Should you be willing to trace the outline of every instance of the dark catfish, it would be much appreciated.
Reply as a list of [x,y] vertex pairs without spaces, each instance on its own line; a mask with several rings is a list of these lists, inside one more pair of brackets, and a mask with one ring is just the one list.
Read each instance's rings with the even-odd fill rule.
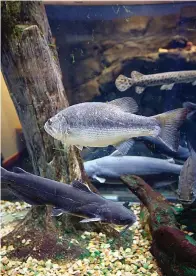
[[1,167],[1,181],[6,184],[11,191],[20,198],[31,205],[51,205],[55,207],[54,212],[56,216],[63,212],[67,212],[74,215],[85,218],[80,222],[100,221],[106,223],[112,223],[118,225],[126,225],[127,230],[136,220],[134,213],[123,206],[122,204],[108,200],[101,196],[92,192],[86,185],[79,181],[74,181],[69,185],[35,175],[27,172],[19,168],[14,168],[14,172],[8,171]]

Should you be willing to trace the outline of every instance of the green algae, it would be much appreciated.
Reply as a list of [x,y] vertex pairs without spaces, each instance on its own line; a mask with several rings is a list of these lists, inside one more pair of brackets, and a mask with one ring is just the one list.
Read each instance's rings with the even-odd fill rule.
[[186,240],[188,240],[192,245],[196,246],[196,242],[193,238],[188,235],[185,235]]
[[21,1],[9,1],[11,2],[6,1],[2,1],[1,3],[1,7],[2,25],[2,34],[3,38],[7,38],[8,40],[12,35],[17,36],[21,33],[19,32],[18,31],[18,27],[15,26],[18,25],[19,21],[20,12],[21,8]]

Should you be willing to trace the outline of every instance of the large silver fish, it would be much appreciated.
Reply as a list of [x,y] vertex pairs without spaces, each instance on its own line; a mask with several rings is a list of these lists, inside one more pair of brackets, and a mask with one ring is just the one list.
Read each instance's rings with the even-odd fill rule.
[[131,98],[124,97],[107,103],[97,102],[89,102],[77,104],[69,107],[61,111],[45,123],[44,127],[47,133],[67,145],[74,145],[81,149],[83,146],[88,147],[105,147],[109,145],[115,146],[121,154],[126,154],[133,142],[132,137],[145,136],[151,136],[156,137],[168,146],[171,150],[176,151],[179,144],[178,134],[178,129],[186,116],[188,109],[184,108],[181,108],[151,117],[147,117],[131,114],[137,111],[137,103]]
[[132,71],[131,76],[131,78],[127,77],[123,75],[119,75],[115,82],[115,84],[118,90],[123,92],[124,91],[133,86],[136,88],[136,93],[140,94],[144,91],[146,87],[150,86],[154,86],[161,85],[161,90],[172,90],[173,87],[175,83],[192,83],[192,85],[196,85],[196,70],[192,70],[188,71],[177,71],[161,73],[145,75],[140,73],[136,71]]
[[140,175],[140,176],[157,174],[166,173],[170,173],[179,175],[182,168],[181,165],[174,164],[172,159],[167,160],[155,158],[139,156],[105,156],[97,159],[84,162],[84,168],[88,176],[95,179],[101,183],[105,182],[107,178],[118,179],[124,175]]

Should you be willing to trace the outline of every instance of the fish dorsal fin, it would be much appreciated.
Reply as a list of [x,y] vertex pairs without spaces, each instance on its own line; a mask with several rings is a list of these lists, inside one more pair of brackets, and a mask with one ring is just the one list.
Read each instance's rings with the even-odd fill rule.
[[13,172],[15,173],[26,174],[29,173],[24,170],[18,167],[13,167]]
[[75,188],[80,189],[78,190],[84,191],[89,193],[93,193],[92,192],[85,184],[78,180],[74,180],[71,185]]
[[114,105],[118,107],[123,111],[125,112],[136,113],[138,110],[138,106],[136,102],[133,98],[129,97],[122,97],[124,98],[119,98],[109,102],[107,103]]
[[143,74],[137,71],[132,71],[131,73],[131,77],[134,79],[137,79],[145,75],[143,75]]

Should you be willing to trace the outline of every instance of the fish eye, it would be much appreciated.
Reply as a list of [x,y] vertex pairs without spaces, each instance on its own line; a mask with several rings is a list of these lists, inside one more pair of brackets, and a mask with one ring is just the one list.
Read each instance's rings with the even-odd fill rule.
[[51,119],[48,119],[48,124],[51,125],[52,123]]

